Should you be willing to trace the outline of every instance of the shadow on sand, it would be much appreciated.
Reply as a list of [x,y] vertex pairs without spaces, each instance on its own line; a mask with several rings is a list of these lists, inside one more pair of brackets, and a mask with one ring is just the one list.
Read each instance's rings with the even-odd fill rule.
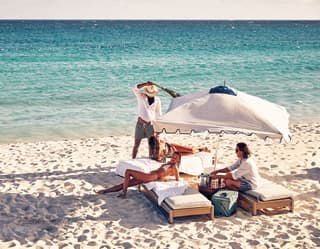
[[304,169],[306,172],[306,174],[297,174],[278,176],[271,176],[264,174],[262,176],[267,179],[272,181],[280,183],[284,180],[288,181],[308,179],[309,180],[314,180],[320,182],[320,167],[314,167],[316,168]]
[[[71,180],[80,180],[80,183],[91,183],[97,190],[106,184],[111,185],[121,183],[123,178],[118,176],[113,172],[108,171],[102,172],[98,169],[89,170],[61,171],[34,173],[0,175],[0,185],[7,183],[16,187],[22,180],[26,184],[31,184],[36,181],[43,180],[45,185],[50,186],[50,191],[43,193],[30,194],[20,193],[10,189],[6,192],[0,193],[0,240],[4,242],[14,240],[18,240],[22,245],[29,241],[34,242],[44,238],[51,240],[59,238],[63,232],[75,223],[87,222],[102,223],[106,226],[106,232],[109,224],[113,222],[130,229],[140,227],[149,230],[157,229],[161,225],[167,224],[167,218],[159,212],[158,208],[146,199],[142,193],[135,189],[129,189],[127,199],[121,199],[116,197],[118,193],[112,193],[104,195],[98,195],[94,193],[92,189],[82,196],[76,195],[72,192],[68,193],[61,193],[57,187],[56,179],[62,181],[62,185]],[[56,193],[56,197],[50,197],[52,192]],[[135,210],[131,210],[133,206]],[[145,218],[146,215],[150,217]]]

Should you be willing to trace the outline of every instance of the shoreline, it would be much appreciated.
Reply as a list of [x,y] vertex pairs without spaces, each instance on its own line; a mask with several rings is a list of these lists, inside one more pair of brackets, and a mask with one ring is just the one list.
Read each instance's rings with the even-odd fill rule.
[[[4,139],[4,141],[0,141],[0,147],[1,145],[12,144],[34,143],[55,142],[71,140],[76,140],[97,139],[101,139],[109,137],[122,137],[131,136],[133,140],[134,130],[134,123],[132,126],[132,131],[130,132],[126,132],[120,133],[116,131],[115,132],[108,135],[108,134],[105,135],[100,132],[94,133],[96,134],[90,133],[84,136],[81,136],[77,134],[75,136],[75,134],[68,136],[53,136],[53,135],[46,138],[42,138],[42,136],[36,138],[32,137],[24,138],[18,141],[15,139],[7,140],[9,139]],[[318,119],[314,118],[309,120],[291,121],[289,124],[289,129],[290,129],[296,125],[303,125],[307,124],[311,125],[315,124],[320,123],[320,118]],[[184,134],[182,135],[186,135],[188,134]]]
[[[311,123],[291,124],[290,127],[293,137],[290,143],[285,144],[243,135],[224,135],[219,144],[218,158],[227,166],[236,159],[234,152],[235,143],[243,141],[248,143],[259,169],[261,176],[284,186],[295,193],[295,213],[285,213],[274,215],[261,215],[253,216],[239,208],[234,216],[217,218],[211,221],[205,216],[177,218],[173,224],[168,224],[166,217],[135,188],[129,188],[127,199],[123,200],[116,197],[117,193],[102,195],[96,195],[93,190],[120,183],[123,179],[114,173],[118,161],[130,158],[133,140],[131,135],[71,140],[49,141],[30,143],[20,143],[0,145],[0,207],[2,211],[0,218],[0,248],[75,248],[84,248],[88,247],[97,248],[104,246],[112,248],[211,248],[217,246],[221,248],[315,248],[320,245],[320,212],[319,208],[320,202],[320,122]],[[207,146],[213,155],[217,144],[216,136],[203,134],[179,135],[162,134],[165,140],[185,145]],[[137,157],[147,156],[147,144],[143,140]]]

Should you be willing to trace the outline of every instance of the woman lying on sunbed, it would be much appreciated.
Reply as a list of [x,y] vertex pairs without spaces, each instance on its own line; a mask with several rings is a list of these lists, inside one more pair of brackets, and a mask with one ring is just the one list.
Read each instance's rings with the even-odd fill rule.
[[155,136],[151,138],[150,137],[149,144],[151,153],[150,158],[157,161],[161,162],[165,162],[165,158],[170,158],[175,151],[180,152],[181,156],[193,154],[203,151],[208,152],[210,152],[207,147],[197,147],[195,146],[189,147],[173,143],[169,143],[164,141],[159,138],[159,136]]
[[149,173],[146,173],[134,170],[128,169],[125,172],[124,183],[114,186],[110,188],[100,190],[95,193],[102,194],[113,192],[116,192],[122,190],[122,192],[117,196],[125,199],[128,187],[135,186],[144,183],[155,181],[162,181],[166,180],[166,177],[170,176],[174,176],[177,181],[179,180],[179,171],[178,169],[181,158],[180,153],[175,151],[172,156],[169,162],[161,165],[158,169],[154,170]]

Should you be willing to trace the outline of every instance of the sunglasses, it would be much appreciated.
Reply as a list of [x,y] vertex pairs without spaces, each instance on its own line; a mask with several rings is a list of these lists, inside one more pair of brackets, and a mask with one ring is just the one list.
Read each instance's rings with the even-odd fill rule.
[[238,153],[239,151],[238,147],[237,149],[236,147],[235,152]]

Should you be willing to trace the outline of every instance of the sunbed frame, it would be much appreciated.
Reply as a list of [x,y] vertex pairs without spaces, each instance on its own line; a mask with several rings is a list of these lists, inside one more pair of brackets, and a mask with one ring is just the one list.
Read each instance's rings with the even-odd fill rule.
[[[213,220],[214,218],[214,209],[212,205],[211,206],[201,207],[188,208],[178,209],[173,209],[163,201],[161,205],[159,206],[162,208],[167,212],[169,217],[168,220],[170,224],[173,223],[173,219],[176,217],[182,217],[196,215],[209,215],[210,219]],[[157,197],[157,195],[152,191],[147,190],[147,189],[142,183],[139,188],[141,192],[143,192],[148,199],[150,200],[158,206]]]
[[265,201],[258,200],[250,195],[239,192],[238,203],[239,206],[244,209],[250,212],[253,216],[257,215],[257,211],[260,211],[268,213],[276,213],[288,210],[291,212],[295,211],[294,210],[294,201],[291,197],[280,199]]

